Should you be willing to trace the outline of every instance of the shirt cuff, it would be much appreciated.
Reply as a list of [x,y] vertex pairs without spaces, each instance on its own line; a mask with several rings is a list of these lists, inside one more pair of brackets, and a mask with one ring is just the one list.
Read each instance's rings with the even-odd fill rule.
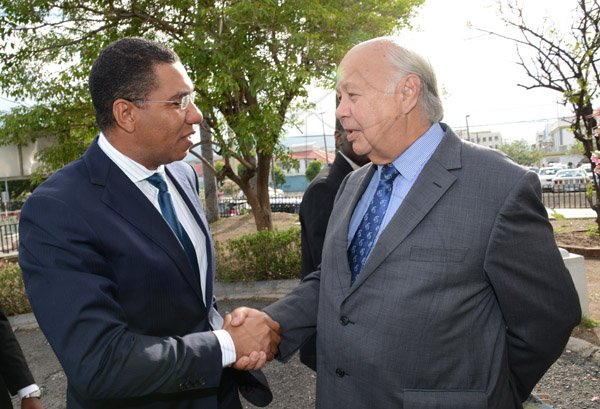
[[27,395],[40,389],[37,384],[33,384],[28,386],[27,386],[19,390],[18,391],[18,395],[20,399],[24,399],[22,398]]
[[236,362],[236,352],[234,343],[230,334],[225,330],[214,330],[213,332],[217,338],[221,347],[222,355],[222,366],[227,367],[231,365]]

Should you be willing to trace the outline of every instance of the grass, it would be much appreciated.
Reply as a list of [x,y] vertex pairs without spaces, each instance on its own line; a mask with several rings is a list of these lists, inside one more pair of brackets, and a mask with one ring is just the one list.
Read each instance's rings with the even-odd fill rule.
[[598,327],[599,323],[594,319],[590,317],[584,316],[583,316],[579,325],[584,328],[587,329],[593,329],[597,327]]
[[598,225],[596,224],[591,224],[587,226],[587,228],[586,235],[590,237],[600,237],[600,233],[598,230]]

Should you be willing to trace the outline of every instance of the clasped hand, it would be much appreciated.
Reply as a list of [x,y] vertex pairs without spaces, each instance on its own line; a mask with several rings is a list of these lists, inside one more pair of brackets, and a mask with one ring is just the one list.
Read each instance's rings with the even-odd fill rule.
[[258,310],[245,307],[240,307],[224,317],[224,322],[223,329],[229,332],[235,345],[237,362],[232,366],[239,370],[247,370],[260,369],[265,365],[267,361],[271,361],[275,357],[280,339],[279,330],[279,324],[273,320],[265,313]]

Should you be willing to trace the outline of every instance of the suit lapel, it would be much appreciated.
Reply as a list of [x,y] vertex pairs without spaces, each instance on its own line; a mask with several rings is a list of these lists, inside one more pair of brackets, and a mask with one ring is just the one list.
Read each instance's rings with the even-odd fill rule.
[[171,258],[200,299],[203,299],[197,277],[190,265],[185,252],[177,240],[172,231],[159,213],[146,197],[117,166],[102,151],[95,140],[86,153],[84,158],[90,173],[90,179],[92,183],[103,186],[101,200],[135,228],[164,250],[167,255]]
[[[341,294],[346,295],[350,289],[350,269],[347,256],[349,225],[356,206],[367,187],[375,171],[375,167],[370,163],[350,175],[345,181],[345,185],[341,186],[338,194],[340,194],[335,203],[336,214],[332,216],[334,220],[339,219],[341,223],[329,223],[328,227],[327,238],[330,234],[329,229],[332,229],[331,236],[340,239],[331,241],[334,247],[331,253],[338,255],[343,255],[343,259],[335,270],[340,288],[342,289]],[[338,210],[341,214],[337,214]]]
[[[442,140],[431,158],[426,164],[396,213],[381,234],[368,259],[363,271],[359,274],[355,283],[350,289],[350,293],[356,290],[406,238],[411,232],[423,219],[453,184],[457,178],[448,170],[460,168],[460,160],[461,142],[446,126],[446,132]],[[359,192],[358,198],[363,194],[364,189]]]

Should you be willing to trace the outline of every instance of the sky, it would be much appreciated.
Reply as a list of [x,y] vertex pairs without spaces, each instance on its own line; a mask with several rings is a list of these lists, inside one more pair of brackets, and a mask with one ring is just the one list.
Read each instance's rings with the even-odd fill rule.
[[[500,132],[506,143],[522,139],[533,145],[537,132],[543,132],[546,125],[556,121],[557,117],[570,115],[571,111],[557,102],[562,96],[558,92],[540,89],[526,90],[516,84],[531,84],[523,68],[517,64],[518,59],[515,44],[511,41],[488,35],[468,27],[472,26],[496,32],[505,30],[498,13],[498,8],[495,0],[426,0],[420,11],[411,21],[413,29],[401,31],[400,37],[404,45],[428,59],[436,73],[445,111],[444,121],[456,130],[466,129],[467,117],[470,132],[485,131]],[[541,25],[545,17],[568,29],[571,22],[576,0],[526,0],[525,17],[529,25],[536,27]],[[323,112],[326,133],[332,133],[334,125],[335,92],[328,90],[314,90],[310,96],[313,101],[319,101],[313,112]],[[321,114],[309,114],[305,124],[290,130],[291,140],[303,143],[302,135],[323,135],[323,124],[320,120]],[[322,141],[322,137],[307,138],[309,143]]]
[[[485,131],[500,132],[506,143],[522,139],[534,144],[536,134],[560,117],[570,115],[570,110],[558,103],[561,96],[558,92],[539,89],[529,90],[519,87],[518,83],[530,83],[523,68],[517,65],[516,47],[513,42],[473,30],[469,25],[498,32],[504,29],[498,14],[496,0],[427,0],[412,21],[412,29],[402,31],[400,36],[404,44],[429,59],[437,75],[445,111],[444,121],[456,130],[466,129],[467,118],[470,132]],[[298,115],[305,120],[301,125],[287,129],[286,145],[314,143],[324,146],[323,135],[332,135],[334,129],[335,91],[311,88],[308,99],[316,104],[313,110]],[[568,28],[576,0],[526,0],[526,20],[537,27],[545,16]],[[5,110],[14,105],[0,95],[0,110]],[[327,137],[328,149],[333,147],[333,137]]]

